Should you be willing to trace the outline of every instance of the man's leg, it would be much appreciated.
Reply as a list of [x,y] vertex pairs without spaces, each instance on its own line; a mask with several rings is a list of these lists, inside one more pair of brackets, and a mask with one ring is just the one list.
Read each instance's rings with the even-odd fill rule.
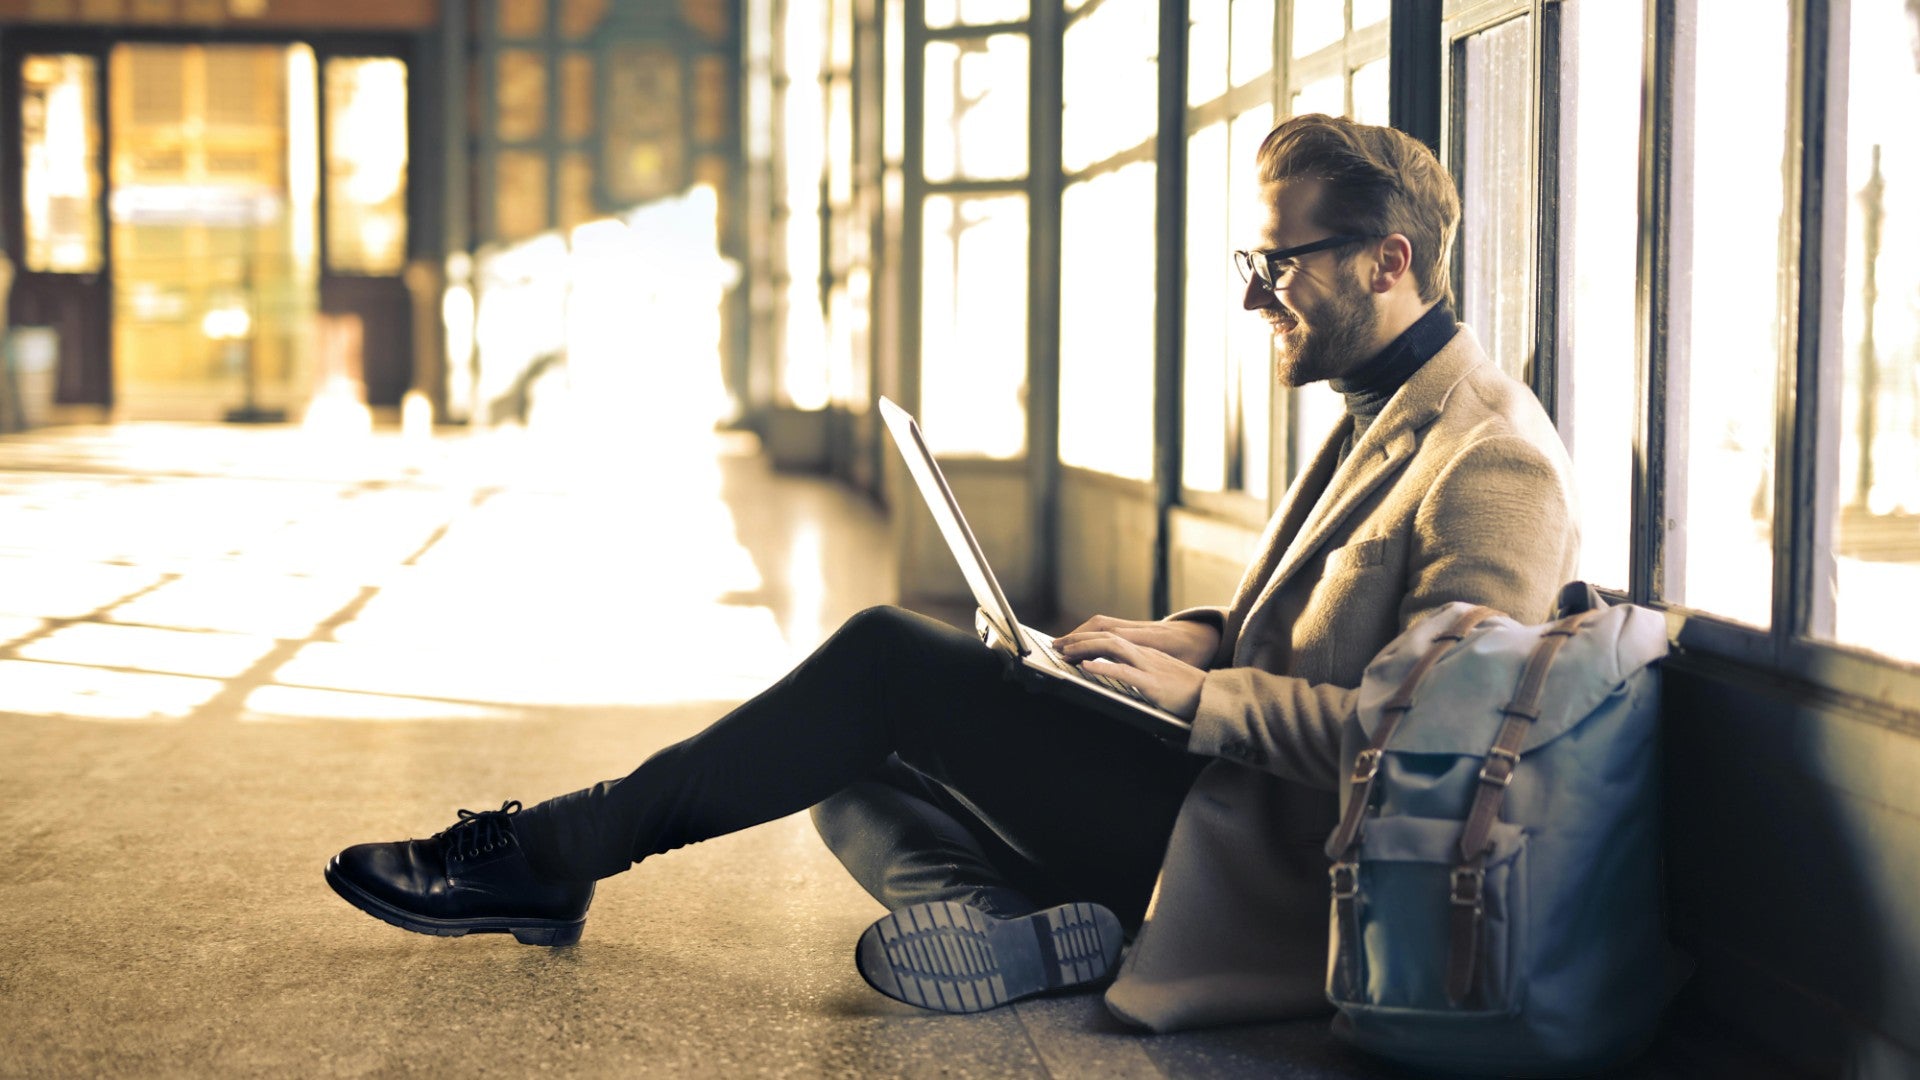
[[657,753],[627,776],[528,807],[515,824],[536,870],[558,880],[607,878],[652,855],[804,810],[877,772],[893,755],[953,790],[1016,850],[1049,870],[1135,921],[1144,907],[1173,816],[1199,764],[1183,752],[1107,717],[1023,688],[1005,678],[1003,657],[944,623],[896,608],[873,608],[856,616],[784,679],[703,731]]
[[893,757],[878,771],[830,796],[812,808],[811,816],[823,841],[863,888],[890,911],[929,901],[957,901],[1002,918],[1029,914],[1058,901],[1060,890],[1042,870],[1012,848],[942,786]]
[[329,864],[327,879],[351,903],[398,926],[424,933],[512,932],[523,941],[560,945],[578,938],[594,879],[620,872],[645,857],[802,810],[874,773],[894,755],[941,783],[1014,849],[1033,862],[1064,870],[1063,885],[1089,888],[1089,898],[1114,905],[1133,923],[1144,906],[1173,815],[1196,766],[1191,757],[1114,721],[1024,689],[1004,678],[1003,659],[965,633],[900,609],[876,608],[856,616],[786,678],[700,733],[654,755],[631,774],[515,813],[517,803],[463,820],[430,840],[354,846]]

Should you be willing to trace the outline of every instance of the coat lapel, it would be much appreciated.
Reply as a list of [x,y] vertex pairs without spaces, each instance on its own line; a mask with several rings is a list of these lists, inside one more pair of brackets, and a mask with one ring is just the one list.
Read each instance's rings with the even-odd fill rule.
[[[1454,338],[1412,376],[1336,470],[1333,466],[1349,426],[1341,422],[1322,446],[1307,474],[1288,496],[1262,559],[1263,586],[1247,613],[1264,603],[1330,539],[1364,501],[1405,467],[1417,448],[1422,431],[1439,415],[1450,392],[1472,368],[1484,360],[1484,354],[1469,328],[1461,325]],[[1315,479],[1333,473],[1306,513],[1304,522],[1289,537],[1286,526],[1300,520],[1298,502],[1316,490]],[[1267,563],[1282,543],[1286,545],[1275,566]]]

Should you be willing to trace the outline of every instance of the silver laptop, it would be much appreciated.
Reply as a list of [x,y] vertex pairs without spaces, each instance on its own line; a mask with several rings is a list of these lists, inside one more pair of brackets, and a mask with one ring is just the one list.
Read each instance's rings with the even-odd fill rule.
[[912,415],[883,396],[879,400],[880,412],[927,506],[959,566],[977,605],[976,628],[983,642],[1015,659],[1024,670],[1040,677],[1037,684],[1169,740],[1185,744],[1191,732],[1191,723],[1147,701],[1135,688],[1114,678],[1088,673],[1060,658],[1051,645],[1053,638],[1019,624]]

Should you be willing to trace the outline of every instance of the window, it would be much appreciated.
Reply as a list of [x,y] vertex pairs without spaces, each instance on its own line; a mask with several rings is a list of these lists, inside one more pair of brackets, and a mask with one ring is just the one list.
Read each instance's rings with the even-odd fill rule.
[[1273,402],[1270,336],[1264,323],[1240,309],[1244,285],[1231,267],[1228,252],[1243,246],[1257,225],[1258,182],[1255,167],[1257,147],[1274,123],[1275,30],[1273,5],[1249,0],[1215,0],[1194,6],[1189,33],[1189,65],[1184,328],[1182,486],[1190,492],[1240,492],[1258,501],[1254,513],[1263,515],[1270,490]]
[[1920,235],[1920,140],[1905,109],[1888,108],[1886,103],[1920,101],[1920,12],[1900,0],[1853,0],[1847,28],[1849,94],[1845,136],[1846,248],[1841,376],[1839,383],[1837,486],[1832,542],[1836,581],[1833,639],[1909,661],[1920,661],[1920,639],[1909,626],[1911,598],[1920,594],[1920,253],[1902,239]]
[[922,412],[929,446],[938,453],[961,453],[1008,458],[1024,453],[1026,442],[1025,410],[1020,398],[1025,384],[1027,348],[1027,199],[1019,193],[980,197],[930,195],[923,204]]
[[330,58],[323,67],[326,99],[327,249],[329,270],[339,274],[394,275],[400,273],[406,258],[407,132],[407,74],[405,62],[392,58]]
[[930,28],[943,28],[962,25],[982,25],[1021,21],[1028,17],[1028,5],[1026,0],[925,0],[925,24]]
[[929,41],[926,50],[926,95],[925,176],[930,181],[1019,178],[1027,173],[1028,41],[1023,34],[996,34],[988,37]]
[[[1317,112],[1345,116],[1371,123],[1384,123],[1388,109],[1386,4],[1359,2],[1347,13],[1341,4],[1294,4],[1287,86],[1288,116]],[[1293,389],[1286,396],[1288,408],[1288,474],[1297,475],[1310,461],[1345,414],[1344,400],[1324,382]]]
[[1029,203],[1027,194],[1030,42],[1024,30],[1008,30],[1007,21],[1026,17],[1025,4],[1010,0],[951,0],[926,8],[929,36],[924,45],[921,225],[920,410],[930,446],[939,453],[1009,458],[1026,453],[1027,420]]
[[1679,526],[1669,538],[1663,599],[1763,627],[1771,623],[1775,389],[1782,352],[1781,302],[1789,256],[1785,172],[1789,167],[1789,0],[1696,0],[1694,33],[1677,44],[1676,93],[1693,108],[1675,110],[1670,326],[1666,454],[1680,461],[1668,478],[1667,517]]
[[1462,120],[1453,135],[1452,165],[1462,189],[1462,219],[1459,238],[1458,315],[1475,331],[1488,355],[1507,372],[1525,382],[1530,376],[1532,359],[1533,243],[1535,145],[1531,127],[1533,73],[1532,20],[1523,15],[1467,35],[1454,45],[1453,93],[1463,104],[1457,111]]
[[1640,406],[1635,396],[1635,321],[1638,226],[1640,92],[1643,65],[1642,12],[1636,4],[1622,7],[1599,0],[1574,0],[1563,21],[1562,70],[1560,144],[1578,151],[1558,154],[1559,248],[1556,262],[1558,423],[1571,452],[1582,514],[1580,577],[1597,585],[1625,590],[1629,582],[1633,431]]
[[99,204],[100,194],[97,64],[91,56],[67,54],[25,56],[21,70],[22,192],[24,200],[25,268],[37,272],[88,273],[99,271],[103,262],[102,229]]
[[1156,171],[1152,158],[1158,114],[1158,5],[1151,0],[1109,0],[1082,8],[1064,32],[1062,162],[1069,175],[1061,208],[1060,460],[1065,464],[1144,482],[1153,476]]

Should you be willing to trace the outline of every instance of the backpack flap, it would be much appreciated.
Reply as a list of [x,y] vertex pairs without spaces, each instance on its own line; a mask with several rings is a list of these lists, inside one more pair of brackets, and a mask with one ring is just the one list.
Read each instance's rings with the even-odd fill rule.
[[[1493,744],[1539,631],[1499,615],[1483,621],[1456,649],[1442,657],[1424,677],[1414,699],[1413,718],[1393,733],[1390,752],[1397,755],[1437,754],[1482,757]],[[1668,648],[1665,620],[1652,610],[1621,605],[1595,617],[1565,645],[1546,678],[1540,715],[1520,748],[1523,756],[1562,736],[1591,714],[1631,676],[1664,656]],[[1358,722],[1362,739],[1371,742],[1385,718],[1384,706],[1422,655],[1465,604],[1449,604],[1402,634],[1367,667],[1358,695]],[[1444,703],[1445,722],[1418,722],[1423,702]]]

